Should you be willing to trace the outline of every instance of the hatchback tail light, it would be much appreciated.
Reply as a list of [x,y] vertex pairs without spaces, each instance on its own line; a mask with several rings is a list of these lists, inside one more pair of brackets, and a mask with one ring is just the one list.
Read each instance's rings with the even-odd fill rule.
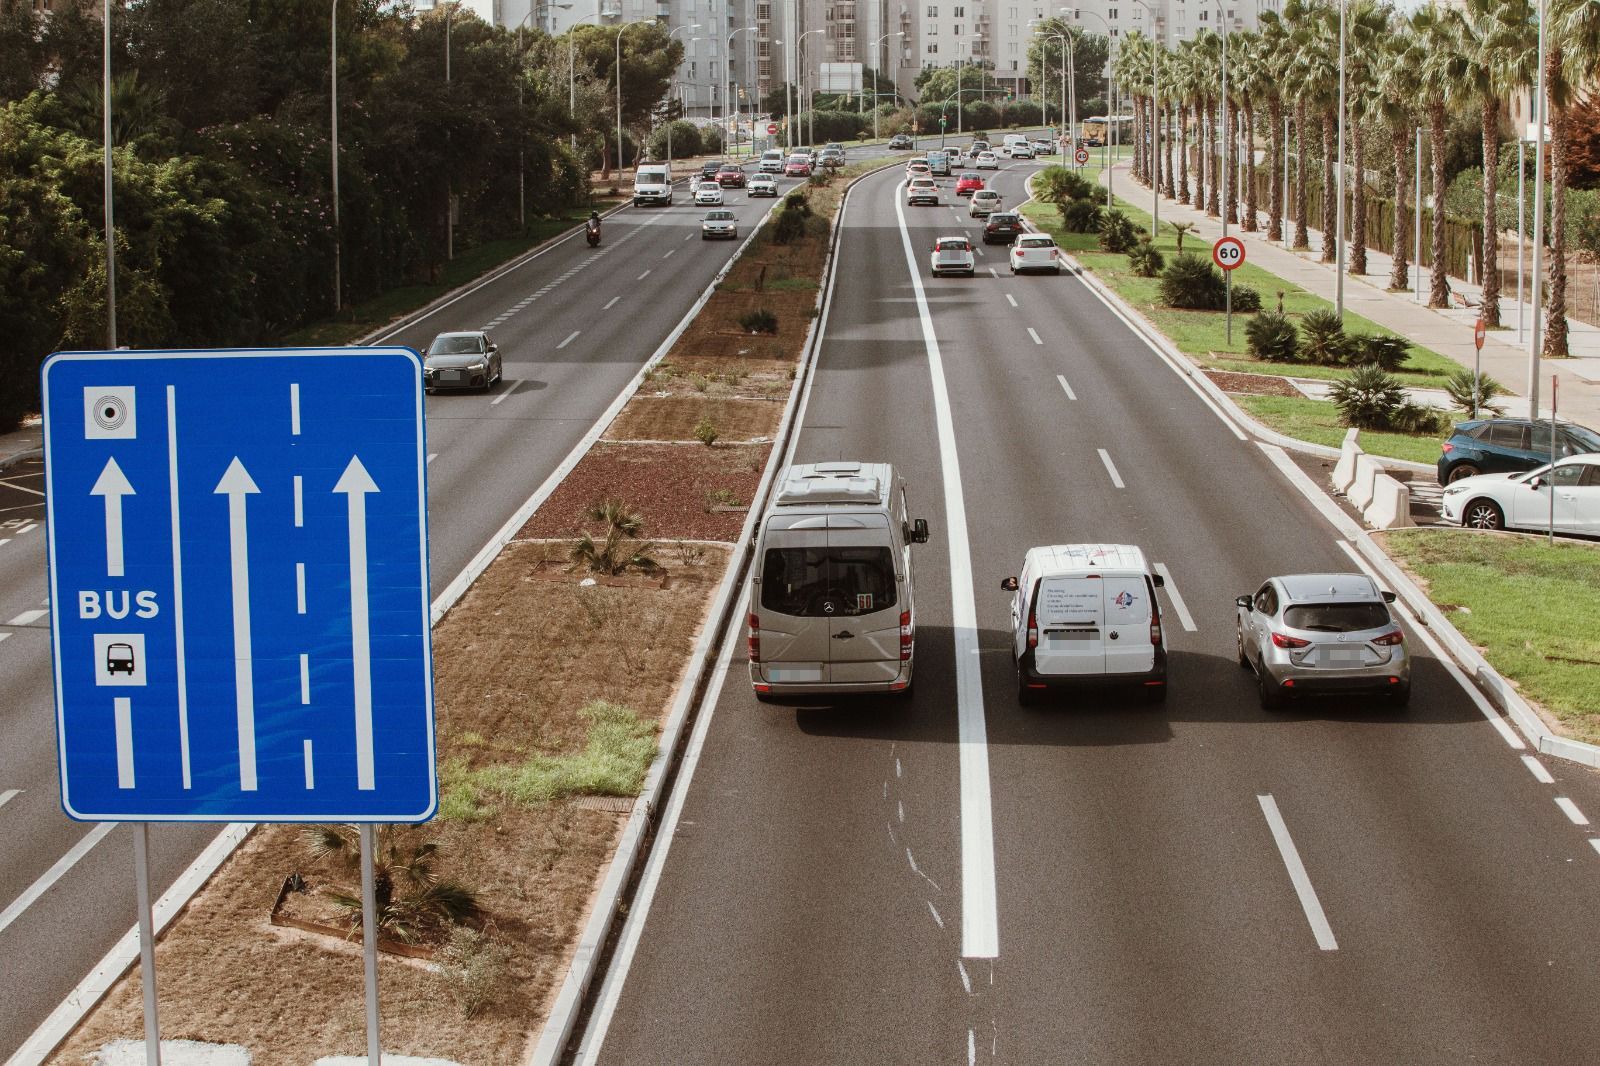
[[759,617],[755,612],[749,612],[748,617],[747,643],[748,659],[750,663],[760,663],[760,640]]
[[1403,632],[1398,629],[1373,639],[1372,643],[1377,645],[1386,646],[1397,646],[1403,644],[1404,641]]
[[1442,451],[1444,454],[1448,454],[1454,450],[1454,445],[1448,441],[1442,443]]
[[1291,649],[1308,647],[1311,642],[1304,639],[1273,632],[1271,638],[1274,645],[1278,647]]
[[908,610],[900,613],[900,661],[905,662],[911,660],[914,641],[914,632],[911,622],[911,614]]

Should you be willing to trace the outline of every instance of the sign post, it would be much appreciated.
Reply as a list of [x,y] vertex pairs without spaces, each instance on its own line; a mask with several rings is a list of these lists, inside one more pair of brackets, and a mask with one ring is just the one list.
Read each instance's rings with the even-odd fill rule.
[[1555,472],[1557,429],[1557,403],[1558,375],[1552,374],[1551,400],[1552,408],[1550,424],[1550,445],[1549,468],[1546,478],[1548,491],[1549,509],[1547,543],[1553,546],[1554,518],[1554,502],[1556,489]]
[[[436,807],[422,367],[414,351],[398,348],[56,353],[42,369],[52,641],[62,808],[76,821],[133,821],[150,1062],[159,1062],[148,878],[148,821],[353,822],[362,824],[367,945],[375,945],[370,873],[373,823],[426,822]],[[376,958],[368,949],[369,1046],[377,1063]]]
[[1212,245],[1212,257],[1215,264],[1224,272],[1225,282],[1225,318],[1227,342],[1231,345],[1231,272],[1244,263],[1246,257],[1245,248],[1241,240],[1231,236],[1223,236]]
[[1481,393],[1481,354],[1487,329],[1481,316],[1476,319],[1474,328],[1475,360],[1473,402],[1472,415],[1473,419],[1478,419]]

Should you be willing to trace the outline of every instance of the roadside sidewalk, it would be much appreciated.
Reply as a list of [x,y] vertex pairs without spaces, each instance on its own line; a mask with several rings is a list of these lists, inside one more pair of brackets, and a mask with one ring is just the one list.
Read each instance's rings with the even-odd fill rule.
[[[1368,274],[1349,277],[1345,289],[1345,305],[1349,309],[1470,369],[1476,355],[1473,339],[1477,308],[1428,309],[1409,292],[1393,293],[1386,291],[1393,259],[1386,254],[1368,250]],[[1540,414],[1549,417],[1550,375],[1559,376],[1559,417],[1591,426],[1600,426],[1600,328],[1571,320],[1571,360],[1540,360]],[[1266,238],[1265,217],[1254,234],[1230,225],[1230,235],[1245,241],[1248,261],[1332,302],[1336,283],[1333,265],[1319,263],[1322,233],[1309,230],[1312,250],[1296,252]],[[1528,349],[1516,341],[1517,302],[1514,291],[1502,295],[1502,320],[1512,328],[1488,332],[1482,355],[1482,370],[1509,390],[1504,404],[1509,415],[1527,415]],[[1221,223],[1203,212],[1162,196],[1162,220],[1196,223],[1196,232],[1207,245],[1221,235]],[[1132,179],[1127,162],[1115,166],[1115,184],[1121,198],[1140,210],[1149,211],[1149,190]],[[1451,289],[1475,302],[1481,298],[1481,289],[1451,278]],[[1273,293],[1263,292],[1263,306],[1271,306]],[[1531,323],[1531,310],[1524,304],[1524,312]]]
[[19,429],[0,435],[0,470],[3,470],[22,460],[42,455],[42,425],[38,417],[35,416],[25,421]]

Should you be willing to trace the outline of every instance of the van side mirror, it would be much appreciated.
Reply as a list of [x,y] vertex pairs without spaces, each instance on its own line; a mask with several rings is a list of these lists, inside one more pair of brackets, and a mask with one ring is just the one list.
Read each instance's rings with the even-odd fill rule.
[[1017,591],[1019,587],[1018,577],[1012,576],[1002,580],[1000,584],[1000,588],[1005,591]]
[[1248,611],[1253,609],[1253,598],[1247,594],[1236,597],[1235,601],[1236,605]]
[[1163,575],[1159,574],[1153,574],[1152,577],[1154,586],[1157,588],[1164,588],[1165,584],[1165,579]]
[[1383,600],[1387,605],[1396,602],[1397,597],[1395,592],[1385,590],[1380,593]]
[[927,520],[922,518],[913,519],[911,539],[913,543],[926,543],[929,538],[929,528]]

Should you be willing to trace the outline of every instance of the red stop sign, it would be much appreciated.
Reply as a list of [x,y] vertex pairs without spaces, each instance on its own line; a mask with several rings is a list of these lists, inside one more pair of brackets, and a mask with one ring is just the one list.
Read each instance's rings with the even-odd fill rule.
[[1237,238],[1229,236],[1218,239],[1214,244],[1212,250],[1212,257],[1217,266],[1226,271],[1232,270],[1243,264],[1245,260],[1245,249],[1242,241]]

